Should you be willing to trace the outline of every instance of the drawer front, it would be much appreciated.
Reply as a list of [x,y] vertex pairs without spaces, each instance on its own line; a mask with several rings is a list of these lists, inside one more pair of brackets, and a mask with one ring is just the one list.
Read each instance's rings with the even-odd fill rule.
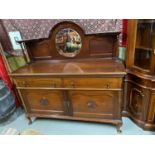
[[[118,112],[120,107],[118,105],[117,107],[113,104],[117,103],[118,98],[116,99],[112,91],[75,91],[70,91],[69,94],[70,99],[72,106],[73,112],[73,116],[76,117],[94,118],[106,119],[110,119],[114,118],[114,115],[115,111]],[[118,109],[115,109],[116,108]]]
[[51,114],[64,115],[65,113],[65,108],[63,104],[62,93],[61,91],[42,90],[21,90],[21,94],[24,100],[24,102],[27,108],[28,112],[32,113],[43,114]]
[[14,81],[17,87],[41,87],[56,88],[61,88],[62,86],[62,80],[59,78],[40,78],[34,77],[31,77],[27,78],[15,78]]
[[100,88],[105,89],[120,88],[122,87],[122,78],[67,78],[65,79],[64,80],[64,87],[69,88]]

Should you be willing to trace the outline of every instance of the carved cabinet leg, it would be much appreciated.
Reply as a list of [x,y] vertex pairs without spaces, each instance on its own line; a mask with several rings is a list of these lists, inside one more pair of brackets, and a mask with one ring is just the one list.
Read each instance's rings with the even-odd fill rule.
[[32,120],[31,117],[27,116],[25,117],[28,119],[28,123],[29,125],[32,124]]
[[117,132],[118,134],[122,133],[121,126],[122,128],[122,123],[120,123],[116,126]]

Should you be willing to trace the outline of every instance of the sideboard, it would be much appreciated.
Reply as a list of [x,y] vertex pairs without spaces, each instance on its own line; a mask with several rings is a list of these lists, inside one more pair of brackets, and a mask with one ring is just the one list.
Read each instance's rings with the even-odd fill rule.
[[62,119],[73,120],[88,121],[105,123],[109,123],[116,125],[118,133],[121,131],[122,119],[121,115],[122,109],[123,87],[123,80],[126,74],[124,64],[118,58],[118,38],[119,32],[114,32],[94,34],[88,34],[86,35],[82,28],[74,23],[70,22],[59,22],[51,31],[48,38],[45,38],[19,41],[25,48],[24,52],[27,65],[17,70],[10,74],[24,107],[26,116],[29,120],[30,123],[32,123],[31,117],[36,117]]

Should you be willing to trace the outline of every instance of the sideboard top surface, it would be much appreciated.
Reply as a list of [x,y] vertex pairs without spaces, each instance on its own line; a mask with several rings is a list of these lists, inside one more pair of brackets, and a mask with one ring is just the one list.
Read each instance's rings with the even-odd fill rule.
[[95,75],[100,74],[98,75],[111,74],[109,75],[119,74],[123,75],[125,74],[125,70],[124,66],[121,61],[120,61],[113,59],[103,59],[105,60],[101,59],[92,60],[88,59],[90,60],[80,61],[75,60],[65,61],[59,61],[59,64],[57,60],[53,61],[49,60],[50,61],[40,61],[33,63],[32,63],[21,68],[11,74],[12,76],[15,75],[69,75],[86,75],[93,74]]

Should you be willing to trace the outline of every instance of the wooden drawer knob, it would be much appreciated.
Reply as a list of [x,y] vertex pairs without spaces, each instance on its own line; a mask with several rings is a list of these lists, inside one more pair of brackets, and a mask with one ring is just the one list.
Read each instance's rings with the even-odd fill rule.
[[71,81],[70,84],[72,88],[75,88],[75,84],[74,81]]
[[48,98],[47,100],[44,96],[40,101],[40,104],[44,106],[48,105]]
[[52,88],[56,88],[56,82],[54,81],[52,81],[52,85],[51,83]]
[[106,83],[105,86],[105,88],[109,89],[110,87],[110,83]]
[[22,81],[22,85],[25,87],[29,84],[25,81]]

